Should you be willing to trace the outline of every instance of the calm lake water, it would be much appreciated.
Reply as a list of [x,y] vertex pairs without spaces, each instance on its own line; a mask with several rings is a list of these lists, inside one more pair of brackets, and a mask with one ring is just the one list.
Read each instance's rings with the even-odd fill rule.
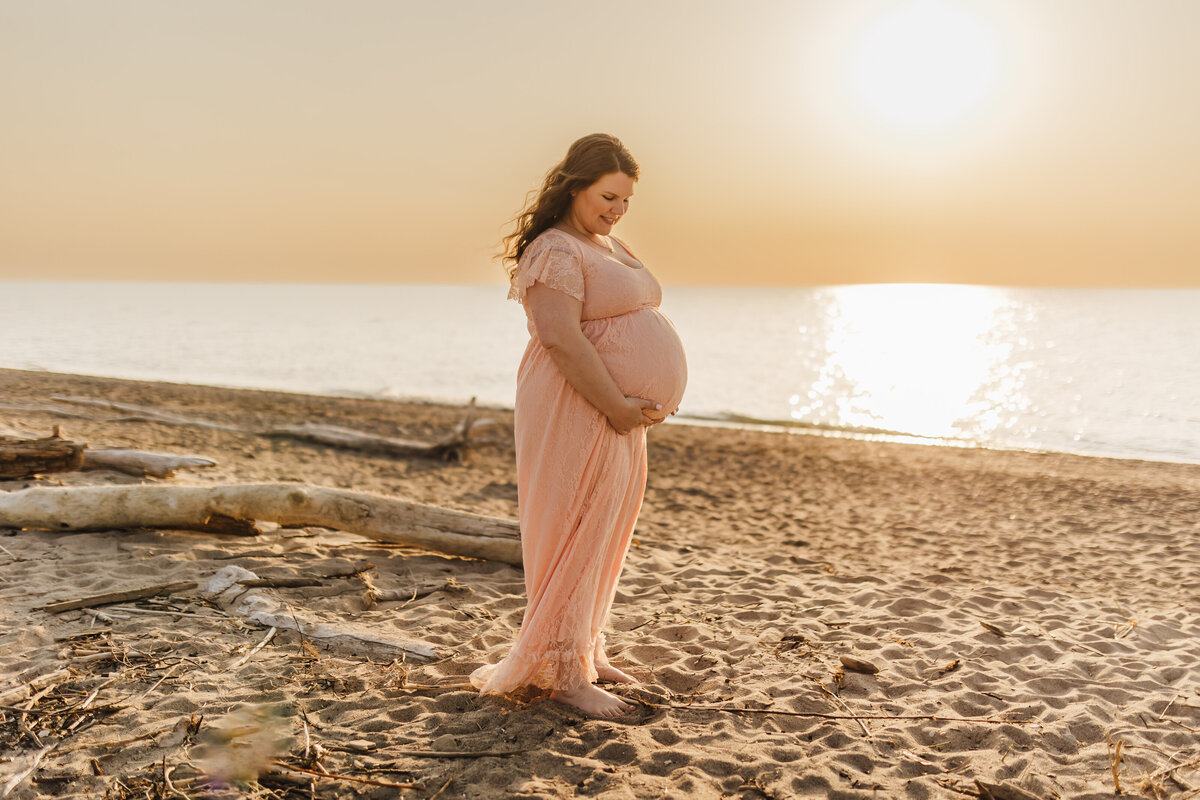
[[[688,350],[690,381],[680,416],[763,421],[815,427],[834,434],[903,436],[930,441],[1200,463],[1200,290],[1036,290],[938,285],[867,285],[805,288],[667,288],[664,310],[675,322]],[[522,310],[504,299],[505,287],[82,283],[1,282],[0,366],[132,378],[316,393],[462,401],[476,395],[482,404],[512,406],[516,370],[526,339]]]

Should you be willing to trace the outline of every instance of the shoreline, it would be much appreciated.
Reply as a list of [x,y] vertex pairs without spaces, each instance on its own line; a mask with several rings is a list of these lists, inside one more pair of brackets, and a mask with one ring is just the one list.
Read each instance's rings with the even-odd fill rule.
[[[496,662],[520,623],[524,602],[522,573],[516,567],[381,543],[322,528],[278,528],[251,538],[156,530],[107,533],[0,532],[0,676],[0,692],[32,676],[68,670],[71,678],[38,702],[76,704],[97,688],[97,707],[123,706],[61,732],[47,716],[45,742],[60,740],[13,796],[94,796],[161,785],[165,767],[192,794],[214,730],[273,708],[284,757],[296,765],[307,740],[324,748],[321,765],[331,773],[422,785],[405,797],[534,798],[764,797],[935,798],[979,793],[975,781],[1018,788],[1037,797],[1112,797],[1111,742],[1122,742],[1121,786],[1130,793],[1144,780],[1168,793],[1200,782],[1194,729],[1200,728],[1200,565],[1194,555],[1200,507],[1200,465],[1017,451],[937,447],[671,423],[649,431],[650,476],[643,508],[607,631],[612,662],[643,682],[627,696],[651,702],[623,721],[595,721],[550,701],[515,702],[456,688],[477,665]],[[92,396],[222,422],[238,432],[126,420],[104,411],[79,418],[0,410],[0,422],[44,435],[57,423],[67,438],[107,446],[209,456],[219,465],[159,482],[106,472],[57,474],[0,485],[0,492],[47,486],[293,482],[395,496],[490,516],[516,518],[516,493],[510,410],[482,409],[496,424],[462,464],[372,455],[252,435],[248,430],[308,421],[385,435],[432,439],[461,422],[462,406],[222,388],[0,369],[0,406],[43,406],[53,394]],[[380,589],[443,585],[429,595],[365,607],[357,579],[323,578],[316,587],[275,589],[291,609],[336,624],[428,644],[439,652],[434,664],[374,662],[358,654],[305,648],[301,636],[281,630],[263,646],[266,630],[220,615],[194,592],[124,604],[106,622],[80,610],[48,615],[42,605],[145,584],[203,580],[230,564],[272,577],[326,576],[368,561]],[[0,786],[29,765],[40,748],[0,709]],[[361,797],[362,785],[315,778],[321,797]],[[307,797],[309,790],[263,775],[285,797]]]
[[[840,428],[790,420],[775,420],[752,417],[730,412],[708,415],[682,415],[666,420],[666,425],[751,431],[779,435],[799,435],[870,442],[1003,453],[1022,453],[1034,455],[1056,455],[1137,463],[1200,466],[1200,460],[1149,458],[1127,455],[1108,455],[1062,450],[1008,447],[967,440],[904,433],[885,430]],[[0,372],[27,373],[36,375],[63,376],[127,383],[205,388],[223,391],[277,394],[302,398],[375,401],[415,407],[438,407],[463,410],[470,399],[459,400],[416,396],[391,397],[357,392],[312,393],[308,391],[131,378],[77,373],[68,373],[39,369],[29,370],[0,367]],[[476,405],[481,410],[512,414],[512,405],[484,402]]]

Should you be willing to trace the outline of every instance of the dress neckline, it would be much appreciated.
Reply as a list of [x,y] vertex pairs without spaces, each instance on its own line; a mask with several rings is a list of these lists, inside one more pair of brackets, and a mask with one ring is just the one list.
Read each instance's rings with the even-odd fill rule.
[[636,262],[637,266],[631,265],[617,257],[615,245],[611,249],[603,247],[594,241],[583,236],[557,226],[552,226],[551,230],[556,230],[572,239],[591,245],[594,249],[627,269],[641,271],[645,269],[644,264],[619,240],[611,235],[607,237],[610,242],[621,248],[623,252]]

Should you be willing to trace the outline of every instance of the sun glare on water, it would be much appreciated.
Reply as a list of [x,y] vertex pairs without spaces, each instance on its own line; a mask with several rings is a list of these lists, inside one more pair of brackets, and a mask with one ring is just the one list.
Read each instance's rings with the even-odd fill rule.
[[995,34],[965,7],[932,0],[917,0],[894,9],[870,23],[851,50],[848,75],[853,96],[868,114],[896,128],[920,130],[938,129],[966,118],[985,101],[997,86],[1000,62],[999,43]]
[[986,433],[988,410],[1007,409],[1020,402],[1019,387],[996,383],[1005,374],[1008,348],[988,337],[1007,301],[1003,292],[989,287],[938,285],[863,285],[831,288],[830,314],[812,334],[824,340],[825,357],[807,394],[792,396],[792,418],[847,429],[879,430],[941,438],[961,438],[968,424],[973,434]]

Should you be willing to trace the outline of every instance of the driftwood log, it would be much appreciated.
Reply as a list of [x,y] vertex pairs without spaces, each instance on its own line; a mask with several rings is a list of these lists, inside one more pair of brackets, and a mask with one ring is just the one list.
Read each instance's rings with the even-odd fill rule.
[[166,424],[179,425],[234,432],[246,432],[243,428],[236,426],[172,414],[145,407],[91,398],[56,395],[50,399],[59,402],[120,412],[125,415],[109,421],[130,422],[156,422]]
[[266,627],[297,631],[310,641],[332,649],[390,660],[400,658],[408,661],[427,662],[436,659],[437,655],[432,647],[424,643],[405,642],[363,631],[356,631],[308,620],[298,615],[272,593],[260,588],[248,589],[245,584],[259,579],[254,573],[234,564],[220,569],[201,590],[228,613],[243,617],[248,621]]
[[40,473],[78,470],[83,464],[86,445],[62,439],[56,427],[52,436],[34,439],[0,436],[0,480],[20,480]]
[[244,484],[213,487],[141,485],[27,489],[0,495],[0,527],[45,529],[60,532],[135,529],[191,529],[214,517],[273,522],[288,526],[318,526],[345,531],[382,541],[407,544],[452,555],[494,560],[516,565],[521,563],[520,529],[515,521],[478,515],[391,497],[297,484]]
[[275,426],[265,429],[254,429],[183,416],[141,406],[83,397],[55,395],[51,398],[57,402],[116,411],[125,415],[109,421],[136,421],[195,427],[276,438],[286,438],[359,451],[406,457],[414,456],[450,460],[462,460],[472,434],[493,425],[493,421],[476,419],[476,398],[471,399],[462,422],[451,432],[437,441],[430,442],[377,436],[341,427],[306,424],[291,426]]

